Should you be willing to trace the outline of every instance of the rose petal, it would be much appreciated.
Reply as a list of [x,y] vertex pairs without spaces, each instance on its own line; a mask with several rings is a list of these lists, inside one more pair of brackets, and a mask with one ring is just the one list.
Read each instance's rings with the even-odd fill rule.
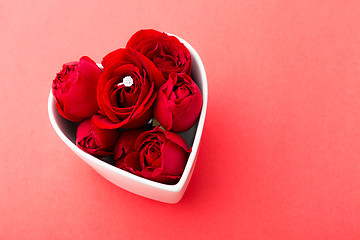
[[128,130],[124,132],[121,133],[114,146],[113,151],[114,154],[113,157],[115,161],[119,160],[123,160],[122,157],[125,158],[125,156],[135,151],[135,143],[136,139],[139,135],[145,131],[144,129],[136,129],[132,130]]
[[90,119],[86,119],[80,123],[77,129],[76,138],[76,143],[78,147],[91,154],[99,157],[103,157],[108,156],[112,154],[112,149],[118,136],[118,130],[110,130],[100,129],[94,125]]
[[187,145],[185,141],[182,137],[175,133],[168,131],[164,131],[164,133],[166,137],[166,138],[175,143],[186,151],[189,152],[190,152],[190,150]]
[[79,62],[72,62],[64,65],[62,70],[53,81],[53,94],[56,100],[59,113],[65,118],[75,122],[79,122],[96,114],[99,109],[97,102],[96,90],[101,72],[101,71],[94,61],[85,56],[80,58]]
[[126,168],[130,170],[131,172],[140,171],[141,171],[141,167],[139,163],[139,154],[136,152],[132,152],[125,157],[124,161]]
[[162,174],[169,175],[177,176],[181,176],[182,173],[185,167],[188,155],[187,151],[182,147],[171,141],[169,141],[166,145],[163,152],[162,153],[162,165],[163,163],[162,170]]
[[[95,118],[94,122],[101,128],[111,129],[118,128],[137,128],[146,124],[152,118],[152,106],[156,97],[155,86],[156,82],[160,82],[164,81],[162,74],[149,59],[132,49],[118,49],[105,56],[103,60],[104,68],[104,72],[100,79],[97,93],[100,108],[100,112],[105,118]],[[133,78],[134,83],[130,88],[116,85],[122,81],[122,78],[129,76]],[[108,117],[108,121],[103,119]]]

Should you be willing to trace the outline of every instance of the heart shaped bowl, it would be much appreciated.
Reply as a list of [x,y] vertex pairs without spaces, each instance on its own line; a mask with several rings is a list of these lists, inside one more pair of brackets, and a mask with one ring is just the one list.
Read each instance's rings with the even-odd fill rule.
[[190,51],[192,59],[192,71],[191,75],[193,79],[197,84],[202,92],[203,100],[203,104],[198,122],[189,130],[180,134],[192,149],[183,173],[178,183],[174,185],[169,185],[152,181],[135,175],[118,168],[95,157],[83,151],[77,147],[75,143],[76,135],[76,127],[77,125],[63,118],[57,111],[54,98],[50,90],[48,101],[48,112],[51,123],[56,133],[67,146],[76,154],[102,176],[114,184],[126,190],[144,197],[163,202],[170,203],[177,203],[182,197],[187,187],[193,172],[199,150],[199,146],[205,121],[208,98],[208,89],[205,69],[200,57],[193,47],[184,40],[176,36]]

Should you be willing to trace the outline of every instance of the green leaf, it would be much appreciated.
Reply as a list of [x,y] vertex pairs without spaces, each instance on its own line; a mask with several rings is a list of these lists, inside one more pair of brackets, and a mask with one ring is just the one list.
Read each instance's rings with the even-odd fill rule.
[[152,118],[152,126],[154,127],[159,126],[162,130],[166,131],[155,118]]

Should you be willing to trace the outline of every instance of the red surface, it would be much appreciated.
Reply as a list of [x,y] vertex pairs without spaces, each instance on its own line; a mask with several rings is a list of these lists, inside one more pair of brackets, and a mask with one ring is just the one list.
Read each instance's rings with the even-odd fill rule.
[[[0,239],[201,239],[360,239],[360,124],[360,1],[274,1],[183,1],[179,4],[161,0],[150,4],[143,1],[50,1],[19,1],[1,0],[0,5],[0,94],[0,165]],[[204,61],[209,80],[209,106],[199,157],[191,182],[181,202],[171,205],[152,201],[127,192],[106,181],[69,150],[56,135],[50,125],[47,115],[47,99],[52,80],[65,62],[79,59],[83,55],[88,55],[98,62],[109,51],[124,46],[131,34],[142,28],[151,28],[176,34],[194,46]]]

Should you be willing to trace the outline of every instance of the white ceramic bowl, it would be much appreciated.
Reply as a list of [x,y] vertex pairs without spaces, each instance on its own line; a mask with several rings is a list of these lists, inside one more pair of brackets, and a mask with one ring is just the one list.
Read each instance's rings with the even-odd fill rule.
[[120,169],[92,156],[78,148],[75,144],[76,125],[62,118],[57,111],[54,98],[50,90],[48,102],[48,112],[51,124],[58,135],[67,146],[83,160],[87,163],[102,176],[114,184],[126,190],[144,197],[167,203],[177,203],[182,197],[187,187],[194,169],[197,157],[205,119],[208,99],[208,90],[206,74],[204,66],[198,54],[192,46],[184,40],[176,36],[190,51],[192,59],[192,77],[199,87],[202,93],[203,99],[202,109],[198,123],[190,130],[180,134],[190,146],[192,144],[192,150],[183,173],[178,183],[174,185],[169,185],[156,182],[140,177]]

